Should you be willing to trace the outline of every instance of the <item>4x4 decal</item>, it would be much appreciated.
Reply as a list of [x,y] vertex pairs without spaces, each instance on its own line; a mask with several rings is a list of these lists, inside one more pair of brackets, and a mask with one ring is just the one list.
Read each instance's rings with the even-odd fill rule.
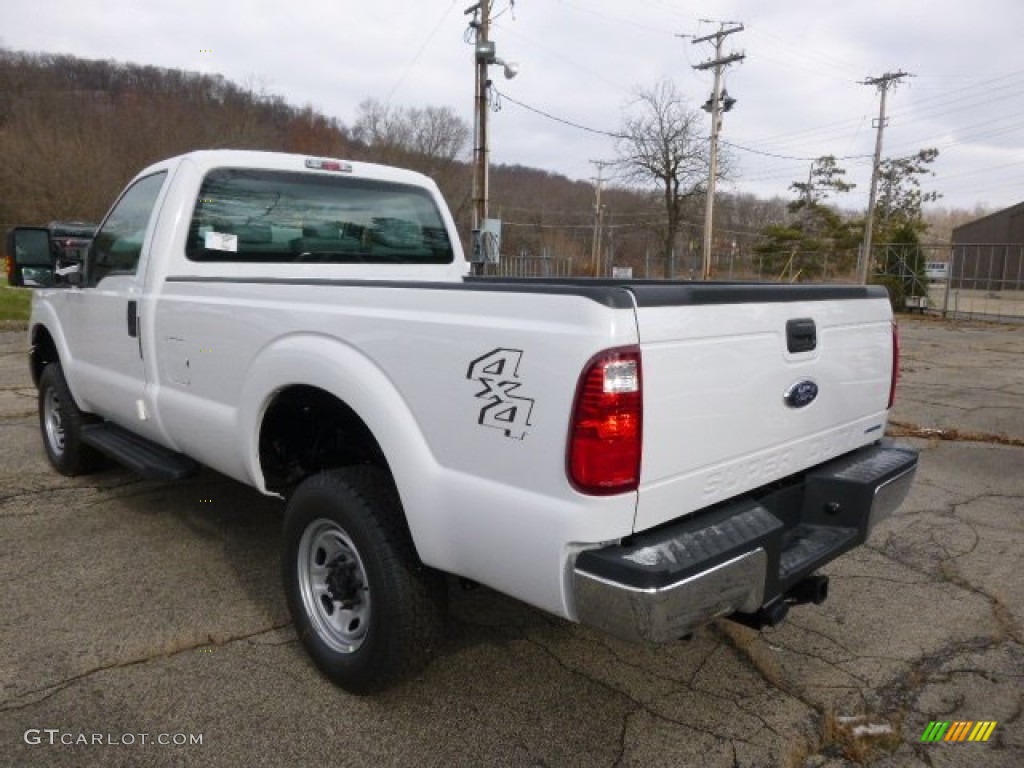
[[480,382],[484,388],[474,395],[488,402],[480,409],[478,421],[480,425],[502,430],[507,437],[522,440],[526,434],[526,428],[532,425],[530,421],[534,400],[512,394],[520,385],[518,369],[524,351],[504,348],[498,348],[470,362],[466,378]]

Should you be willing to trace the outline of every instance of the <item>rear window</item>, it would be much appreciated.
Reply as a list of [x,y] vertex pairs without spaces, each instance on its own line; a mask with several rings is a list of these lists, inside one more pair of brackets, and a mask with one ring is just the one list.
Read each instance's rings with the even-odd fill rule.
[[194,209],[186,250],[187,258],[196,261],[331,263],[452,263],[453,251],[441,214],[428,190],[414,186],[342,176],[249,169],[215,169],[206,176]]

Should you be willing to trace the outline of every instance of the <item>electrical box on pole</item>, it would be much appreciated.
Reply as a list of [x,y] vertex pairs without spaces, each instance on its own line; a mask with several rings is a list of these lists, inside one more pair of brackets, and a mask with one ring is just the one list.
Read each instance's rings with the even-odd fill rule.
[[501,230],[501,219],[486,218],[481,221],[479,227],[472,230],[471,252],[470,263],[475,264],[498,264],[500,260]]

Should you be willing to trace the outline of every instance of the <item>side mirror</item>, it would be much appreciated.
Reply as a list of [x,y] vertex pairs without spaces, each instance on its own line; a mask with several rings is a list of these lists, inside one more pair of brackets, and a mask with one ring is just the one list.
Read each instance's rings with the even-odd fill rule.
[[9,231],[7,241],[8,263],[8,280],[11,286],[44,286],[53,280],[53,256],[49,231],[45,228],[27,227],[16,227]]

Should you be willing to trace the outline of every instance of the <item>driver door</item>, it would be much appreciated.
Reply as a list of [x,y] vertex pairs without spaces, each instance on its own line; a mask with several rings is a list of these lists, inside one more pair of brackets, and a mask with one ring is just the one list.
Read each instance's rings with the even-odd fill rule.
[[147,433],[140,422],[145,418],[142,404],[146,381],[139,318],[139,305],[144,289],[144,266],[150,245],[161,193],[167,179],[167,171],[161,171],[137,180],[123,193],[97,232],[87,253],[83,288],[69,291],[67,298],[70,321],[65,331],[74,355],[72,374],[76,393],[84,408],[138,432]]

